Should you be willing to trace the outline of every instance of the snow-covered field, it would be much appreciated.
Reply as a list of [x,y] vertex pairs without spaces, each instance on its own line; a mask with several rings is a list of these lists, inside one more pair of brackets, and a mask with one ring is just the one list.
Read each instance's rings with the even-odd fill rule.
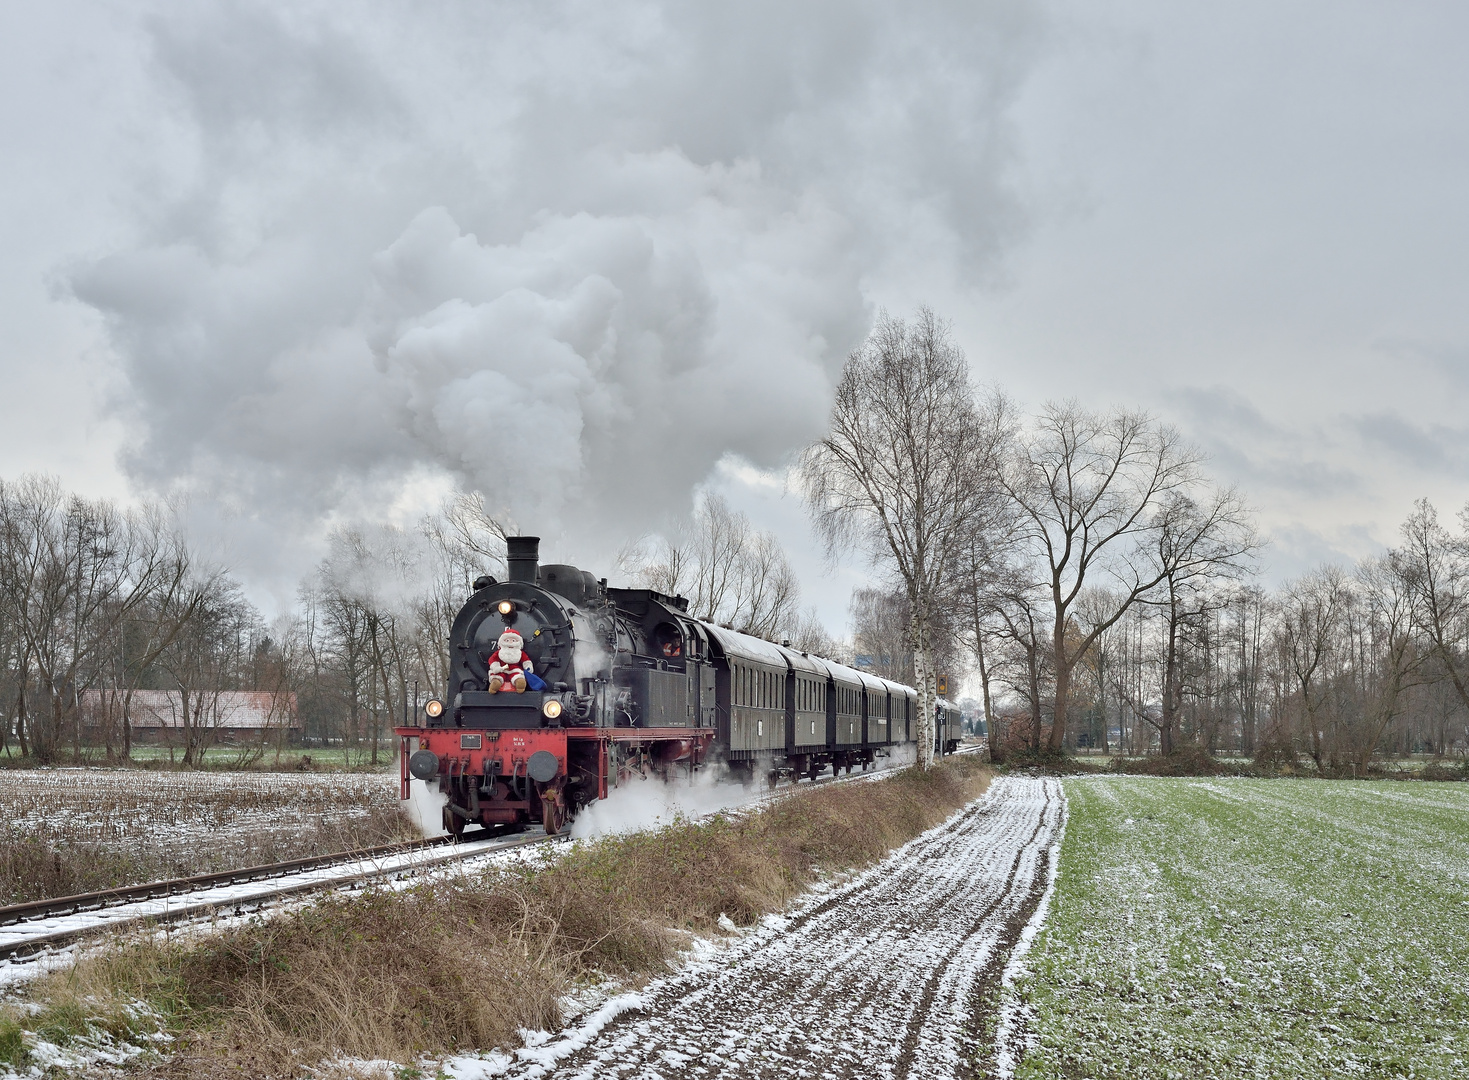
[[690,962],[678,974],[607,1002],[579,1024],[561,1034],[527,1033],[527,1046],[511,1055],[451,1059],[440,1070],[458,1080],[483,1080],[488,1077],[671,1080],[678,1078],[944,1078],[985,1074],[996,1058],[993,1019],[1005,966],[1044,892],[1050,851],[1061,830],[1065,806],[1058,781],[1009,777],[996,780],[987,795],[848,882],[811,894],[782,916],[769,916],[753,931],[723,944],[699,943]]
[[1034,1043],[1016,1073],[1025,1078],[1397,1077],[1446,1078],[1469,1076],[1469,785],[1330,781],[1092,777],[1066,780],[1069,820],[1051,912],[1016,989]]
[[240,860],[278,858],[307,846],[331,850],[338,840],[350,846],[367,819],[397,814],[397,775],[341,773],[307,774],[80,769],[0,770],[0,820],[6,824],[0,842],[34,838],[58,847],[96,847],[136,855],[145,862],[188,872],[245,864]]

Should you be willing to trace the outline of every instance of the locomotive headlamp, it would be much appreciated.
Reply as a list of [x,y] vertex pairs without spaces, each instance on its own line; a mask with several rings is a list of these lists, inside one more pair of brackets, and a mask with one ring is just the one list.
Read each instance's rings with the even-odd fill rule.
[[515,609],[515,605],[513,601],[509,600],[501,600],[498,605],[498,611],[503,616],[509,616]]
[[548,698],[543,702],[542,709],[543,714],[546,718],[554,720],[560,716],[563,710],[562,702],[553,698]]
[[437,718],[442,715],[444,708],[443,703],[437,699],[431,698],[424,704],[424,711],[427,716],[431,718]]

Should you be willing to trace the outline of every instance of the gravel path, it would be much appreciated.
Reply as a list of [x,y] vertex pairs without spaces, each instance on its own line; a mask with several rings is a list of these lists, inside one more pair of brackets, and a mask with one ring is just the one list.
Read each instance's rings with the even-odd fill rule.
[[512,1075],[524,1077],[714,1080],[718,1078],[915,1078],[980,1077],[993,1074],[996,1014],[1001,975],[1015,943],[1046,889],[1049,849],[1059,836],[1065,800],[1056,780],[1006,777],[997,779],[986,796],[843,886],[810,899],[786,918],[768,919],[761,931],[692,963],[679,975],[652,985],[588,1027],[542,1047],[522,1051]]

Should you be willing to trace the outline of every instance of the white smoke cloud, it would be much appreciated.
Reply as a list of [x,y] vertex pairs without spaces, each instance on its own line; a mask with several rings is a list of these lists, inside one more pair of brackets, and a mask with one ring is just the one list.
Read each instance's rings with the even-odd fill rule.
[[760,798],[761,788],[729,782],[722,769],[706,768],[690,777],[667,782],[651,778],[633,781],[611,789],[606,799],[598,800],[583,808],[573,820],[570,833],[576,839],[590,839],[610,835],[656,830],[683,820],[695,820],[722,811],[754,806]]
[[448,804],[448,798],[435,787],[431,788],[426,782],[416,778],[409,778],[409,799],[400,801],[400,807],[415,827],[419,829],[424,838],[431,839],[448,835],[443,823],[443,812]]
[[145,485],[185,488],[261,523],[235,532],[273,550],[241,557],[264,562],[335,520],[372,514],[433,474],[477,490],[534,532],[606,533],[606,547],[687,504],[690,490],[728,453],[771,468],[821,429],[835,371],[871,320],[870,275],[923,260],[943,262],[962,275],[991,263],[1020,220],[1005,181],[1011,158],[1004,114],[1033,57],[1039,22],[1026,5],[944,4],[677,5],[648,2],[450,8],[217,3],[139,17],[155,111],[130,118],[159,148],[133,192],[135,240],[70,272],[72,293],[100,313],[125,371],[139,435],[126,466]]

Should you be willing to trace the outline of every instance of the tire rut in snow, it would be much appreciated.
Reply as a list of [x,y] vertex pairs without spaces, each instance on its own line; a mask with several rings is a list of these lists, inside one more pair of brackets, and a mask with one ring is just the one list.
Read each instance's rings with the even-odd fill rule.
[[647,988],[642,1007],[626,1013],[553,1067],[539,1065],[515,1072],[521,1077],[719,1080],[738,1078],[935,1078],[985,1075],[991,1051],[979,1038],[993,1027],[973,1010],[993,1008],[1001,972],[1018,935],[1044,892],[1048,851],[1060,827],[1063,797],[1056,780],[1003,777],[976,803],[830,894],[756,935]]

